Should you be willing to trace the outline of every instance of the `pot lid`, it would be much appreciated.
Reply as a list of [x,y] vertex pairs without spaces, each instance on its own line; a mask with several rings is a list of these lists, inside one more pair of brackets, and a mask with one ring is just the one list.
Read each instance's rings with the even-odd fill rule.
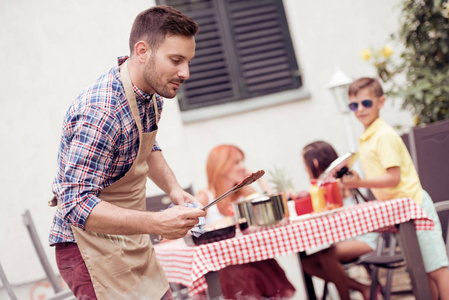
[[356,152],[349,152],[335,159],[318,179],[318,186],[324,183],[332,180],[336,178],[340,178],[349,171],[349,170],[354,164],[357,160],[360,154]]

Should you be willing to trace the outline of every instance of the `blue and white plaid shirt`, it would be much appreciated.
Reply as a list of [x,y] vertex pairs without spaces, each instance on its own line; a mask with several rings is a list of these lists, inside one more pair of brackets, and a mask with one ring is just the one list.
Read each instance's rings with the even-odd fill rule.
[[[53,192],[61,202],[61,210],[57,209],[53,221],[49,237],[50,244],[75,241],[70,225],[83,228],[86,220],[95,205],[101,201],[98,197],[101,191],[125,175],[132,165],[137,155],[139,135],[138,130],[126,98],[119,71],[119,67],[128,57],[119,57],[117,63],[77,97],[71,105],[63,122],[62,134],[58,156],[58,168],[56,177],[53,183]],[[150,95],[144,93],[134,86],[137,103],[142,124],[143,132],[150,132],[157,129],[153,103]],[[160,117],[164,100],[157,94],[156,99]],[[161,150],[156,141],[152,150]]]

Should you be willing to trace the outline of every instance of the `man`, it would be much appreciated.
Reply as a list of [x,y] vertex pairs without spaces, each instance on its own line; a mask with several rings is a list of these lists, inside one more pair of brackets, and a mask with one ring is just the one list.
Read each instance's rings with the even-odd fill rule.
[[[198,25],[180,12],[168,6],[157,6],[140,13],[135,19],[130,36],[130,57],[118,57],[119,62],[77,97],[70,107],[63,122],[63,129],[58,158],[59,168],[53,184],[53,190],[58,203],[49,238],[50,244],[56,246],[56,259],[61,275],[78,299],[173,299],[163,270],[159,265],[149,239],[149,234],[161,235],[169,239],[181,238],[206,215],[201,209],[185,207],[185,203],[194,203],[194,197],[183,191],[163,157],[155,139],[163,102],[161,97],[172,98],[176,96],[178,88],[189,76],[189,62],[194,57],[195,47],[194,37],[198,31]],[[147,176],[166,192],[177,206],[161,212],[145,212],[145,185]]]

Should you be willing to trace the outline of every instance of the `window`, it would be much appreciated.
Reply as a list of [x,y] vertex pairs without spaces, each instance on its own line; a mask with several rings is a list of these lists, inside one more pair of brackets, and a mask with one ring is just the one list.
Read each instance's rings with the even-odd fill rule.
[[181,111],[187,111],[199,108],[237,101],[244,101],[252,98],[294,89],[302,86],[301,78],[293,47],[283,6],[282,0],[157,0],[158,4],[165,4],[175,7],[196,21],[200,27],[200,31],[196,38],[196,57],[192,60],[190,69],[191,77],[183,85],[178,94],[178,98]]

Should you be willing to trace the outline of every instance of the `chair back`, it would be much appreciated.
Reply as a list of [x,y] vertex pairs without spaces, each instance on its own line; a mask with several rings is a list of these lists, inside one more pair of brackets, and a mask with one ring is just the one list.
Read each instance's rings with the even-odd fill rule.
[[76,299],[72,293],[69,289],[63,289],[59,282],[57,277],[54,272],[46,255],[44,249],[40,240],[35,226],[29,210],[25,210],[22,216],[23,218],[23,222],[27,229],[40,262],[53,289],[55,294],[46,300],[51,300]]
[[52,269],[52,268],[46,255],[38,235],[32,218],[28,209],[23,214],[23,222],[27,229],[38,257],[48,279],[56,294],[62,290],[61,284],[60,285],[56,276]]
[[0,263],[0,278],[3,286],[6,290],[11,300],[17,300],[17,298],[14,292],[12,287],[9,282],[3,269]]
[[443,237],[446,245],[446,250],[448,257],[449,255],[449,223],[447,219],[447,217],[449,213],[449,200],[443,200],[445,201],[440,201],[435,203],[435,208],[439,216],[440,220],[441,223],[443,227],[442,229],[443,233]]

